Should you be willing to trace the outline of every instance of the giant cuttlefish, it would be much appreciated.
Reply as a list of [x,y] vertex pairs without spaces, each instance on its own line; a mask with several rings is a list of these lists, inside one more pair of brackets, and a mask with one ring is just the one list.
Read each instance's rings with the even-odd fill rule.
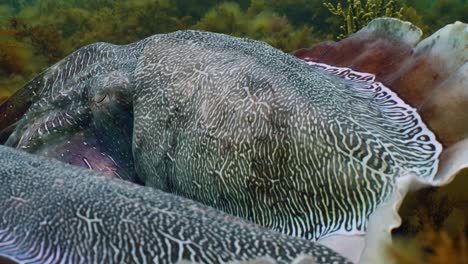
[[190,200],[147,187],[107,178],[81,168],[75,168],[61,162],[47,160],[0,145],[0,258],[0,264],[10,260],[20,263],[217,263],[238,263],[262,259],[266,263],[334,263],[351,263],[325,246],[313,242],[276,233]]
[[393,192],[395,178],[410,174],[429,180],[435,175],[441,147],[415,111],[388,89],[375,83],[354,80],[352,73],[345,80],[309,65],[303,61],[261,42],[208,32],[181,31],[173,33],[154,36],[133,44],[121,46],[98,42],[78,50],[31,81],[15,96],[1,106],[0,113],[6,113],[0,124],[7,145],[30,152],[95,169],[117,177],[136,182],[191,199],[282,233],[312,240],[338,233],[360,233],[365,231],[368,216]]

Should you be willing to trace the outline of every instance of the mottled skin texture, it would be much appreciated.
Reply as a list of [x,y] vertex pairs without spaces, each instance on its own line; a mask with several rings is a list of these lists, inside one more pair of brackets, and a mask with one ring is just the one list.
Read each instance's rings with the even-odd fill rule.
[[95,172],[67,165],[61,162],[48,160],[0,145],[0,255],[22,263],[178,263],[183,260],[198,263],[222,263],[238,261],[246,261],[262,258],[274,259],[279,263],[290,263],[300,255],[312,255],[317,263],[349,263],[328,248],[309,241],[290,237],[267,230],[193,201],[147,187],[140,186],[119,180],[109,179]]
[[[50,148],[52,140],[66,146],[69,137],[78,133],[94,135],[97,147],[113,159],[131,163],[116,170],[130,176],[121,178],[141,181],[146,185],[184,196],[281,232],[314,240],[330,234],[364,232],[369,214],[391,194],[396,176],[413,173],[429,181],[434,174],[440,147],[414,110],[407,106],[390,91],[378,84],[339,79],[261,42],[211,33],[183,31],[165,35],[157,35],[126,47],[101,43],[83,48],[39,76],[24,88],[34,94],[34,102],[6,144],[35,153],[49,151],[46,156],[61,159],[60,148]],[[91,162],[108,164],[108,160],[97,159]]]

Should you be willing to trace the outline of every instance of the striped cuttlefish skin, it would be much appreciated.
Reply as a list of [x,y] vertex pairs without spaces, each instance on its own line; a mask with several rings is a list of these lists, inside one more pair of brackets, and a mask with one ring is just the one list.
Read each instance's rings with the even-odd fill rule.
[[315,263],[351,263],[330,249],[311,241],[286,236],[260,227],[193,201],[157,190],[110,178],[98,173],[2,146],[0,147],[0,260],[9,263],[210,263],[244,263],[258,259],[269,259],[279,263],[291,263],[296,259],[307,258]]
[[[22,118],[9,111],[6,120],[18,120],[16,129],[7,141],[7,145],[61,160],[70,138],[84,132],[97,146],[80,146],[78,158],[98,149],[110,159],[86,159],[90,167],[109,167],[119,175],[129,175],[130,181],[135,177],[146,185],[191,199],[282,233],[312,240],[335,234],[364,233],[369,215],[393,193],[395,180],[400,176],[414,174],[427,181],[433,180],[441,147],[414,109],[406,104],[388,89],[367,75],[322,65],[312,66],[303,61],[261,42],[208,32],[181,31],[173,33],[153,36],[136,43],[124,46],[99,43],[82,48],[44,72],[26,85],[21,96],[31,95],[31,105]],[[123,161],[129,161],[123,166],[118,165]],[[0,129],[6,126],[0,121]]]

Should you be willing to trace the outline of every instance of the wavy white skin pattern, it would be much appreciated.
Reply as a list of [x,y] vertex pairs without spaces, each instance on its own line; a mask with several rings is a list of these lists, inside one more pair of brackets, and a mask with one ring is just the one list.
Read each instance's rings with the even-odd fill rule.
[[289,237],[264,229],[190,200],[149,188],[118,180],[109,179],[91,171],[48,160],[6,147],[0,145],[0,220],[0,256],[5,256],[20,263],[177,263],[183,260],[198,263],[224,263],[236,261],[247,261],[259,258],[273,259],[280,263],[290,263],[297,257],[303,255],[312,255],[317,263],[349,263],[328,248],[310,241]]
[[[387,88],[372,81],[346,80],[312,67],[305,62],[261,42],[205,32],[182,31],[164,35],[157,35],[127,46],[119,46],[102,43],[94,44],[77,51],[33,80],[29,85],[38,89],[38,98],[20,123],[9,143],[19,142],[17,147],[32,151],[58,135],[82,130],[93,118],[89,96],[103,90],[116,92],[98,81],[116,72],[128,79],[128,90],[117,92],[129,95],[134,110],[133,153],[137,174],[146,185],[184,196],[283,233],[310,239],[315,239],[338,233],[351,234],[365,232],[368,216],[393,193],[395,180],[401,175],[412,173],[430,182],[437,166],[440,146],[416,113]],[[345,75],[350,78],[356,73]]]
[[142,57],[135,70],[135,95],[134,99],[135,119],[133,148],[138,173],[146,184],[193,199],[283,233],[310,239],[315,239],[338,233],[352,234],[365,232],[369,215],[393,193],[395,180],[401,175],[412,173],[430,182],[436,170],[441,148],[434,135],[425,126],[416,112],[387,88],[370,80],[344,80],[309,65],[264,43],[217,34],[188,31],[153,37],[144,47]]
[[[400,111],[405,112],[409,115],[413,116],[416,122],[420,128],[422,133],[417,136],[423,136],[427,134],[431,140],[429,144],[433,144],[435,157],[436,158],[434,165],[429,167],[432,173],[426,174],[416,174],[415,176],[421,178],[418,180],[432,185],[445,184],[446,179],[438,177],[440,170],[438,167],[440,158],[439,157],[443,149],[441,144],[436,139],[435,135],[426,125],[418,114],[416,109],[407,104],[394,92],[380,82],[375,81],[375,75],[368,73],[360,72],[344,67],[338,67],[306,60],[308,64],[316,68],[332,74],[340,78],[353,81],[361,84],[363,90],[370,90],[370,92],[375,94],[376,97],[381,98],[387,111]],[[406,176],[406,174],[402,174],[401,176]]]

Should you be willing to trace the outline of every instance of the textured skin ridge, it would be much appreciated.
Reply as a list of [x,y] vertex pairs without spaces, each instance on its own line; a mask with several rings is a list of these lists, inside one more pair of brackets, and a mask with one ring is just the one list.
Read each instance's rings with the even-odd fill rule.
[[[368,217],[393,191],[395,179],[402,175],[413,173],[429,181],[436,170],[440,146],[413,109],[409,108],[385,87],[375,83],[356,80],[344,80],[273,48],[262,42],[206,32],[182,31],[169,34],[157,35],[127,46],[118,46],[100,43],[79,50],[43,74],[44,88],[40,88],[40,98],[26,115],[25,123],[15,131],[17,137],[23,135],[21,127],[26,130],[36,127],[35,122],[44,123],[51,104],[60,100],[60,94],[72,95],[71,104],[58,104],[51,109],[60,113],[74,104],[88,109],[82,113],[94,112],[92,95],[104,89],[94,82],[110,76],[124,76],[128,81],[128,96],[133,108],[132,156],[138,177],[147,185],[192,199],[283,233],[310,239],[317,239],[335,233],[361,233],[365,231]],[[36,140],[25,140],[14,146],[34,152]],[[67,120],[72,124],[78,123],[81,118],[95,120],[96,114],[86,117],[80,115]],[[84,129],[78,124],[76,130]],[[111,126],[109,130],[120,128]]]
[[309,241],[285,236],[264,229],[195,202],[153,189],[103,177],[96,173],[37,157],[2,146],[0,147],[0,213],[0,256],[5,256],[22,263],[176,263],[183,260],[199,263],[221,263],[237,261],[247,261],[259,258],[275,259],[279,263],[290,263],[299,255],[313,255],[317,263],[349,263],[328,248]]

